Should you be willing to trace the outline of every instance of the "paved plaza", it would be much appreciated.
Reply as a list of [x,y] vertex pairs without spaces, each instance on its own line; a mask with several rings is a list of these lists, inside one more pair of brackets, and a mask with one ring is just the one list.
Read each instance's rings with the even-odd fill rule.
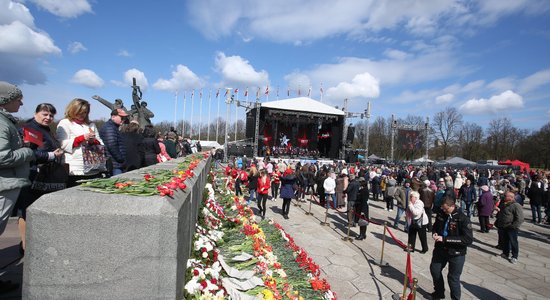
[[[272,218],[281,224],[300,246],[304,248],[319,265],[339,299],[391,299],[394,294],[402,293],[407,254],[387,234],[385,239],[384,260],[389,266],[381,267],[375,263],[380,261],[383,232],[383,226],[371,224],[368,227],[366,240],[349,242],[342,239],[347,231],[344,213],[329,209],[328,221],[331,226],[323,226],[319,223],[325,219],[325,209],[315,204],[311,206],[312,216],[304,214],[309,210],[309,203],[301,203],[301,207],[291,205],[289,219],[285,221],[279,211],[283,200],[268,201],[267,218]],[[484,235],[478,231],[477,218],[472,218],[474,230],[474,244],[469,248],[462,278],[462,299],[547,299],[550,294],[550,226],[531,224],[529,205],[524,208],[526,221],[521,228],[519,241],[520,245],[519,263],[514,265],[499,256],[500,251],[495,248],[498,233],[494,230]],[[21,282],[24,259],[18,259],[18,238],[16,218],[11,218],[5,233],[0,238],[0,268],[13,261],[13,263],[0,271],[5,274],[1,278]],[[434,242],[429,238],[430,251],[426,254],[412,253],[413,277],[418,279],[417,299],[430,299],[429,295],[433,290],[429,267]],[[396,212],[384,211],[385,203],[371,201],[371,219],[375,222],[393,221]],[[390,228],[398,240],[407,242],[407,234],[402,231],[402,223],[398,230]],[[0,295],[0,299],[20,299],[21,290],[8,294]],[[352,229],[352,235],[358,234],[358,227]],[[450,298],[447,284],[446,299]],[[251,203],[255,210],[255,203]]]

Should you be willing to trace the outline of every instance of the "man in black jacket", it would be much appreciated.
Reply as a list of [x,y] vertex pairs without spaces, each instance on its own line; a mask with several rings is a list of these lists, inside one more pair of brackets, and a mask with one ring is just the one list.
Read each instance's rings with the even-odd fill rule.
[[449,269],[447,277],[452,299],[460,299],[461,295],[460,278],[463,269],[467,247],[473,243],[473,234],[471,224],[469,219],[461,210],[457,209],[454,199],[450,197],[446,197],[441,206],[441,211],[439,212],[433,225],[433,232],[432,236],[435,242],[433,254],[430,266],[430,270],[432,277],[435,291],[432,294],[432,299],[443,299],[445,294],[444,280],[442,276],[442,270],[448,263]]
[[123,123],[123,119],[129,115],[122,109],[118,108],[113,110],[111,113],[111,119],[107,121],[99,131],[100,136],[107,150],[107,156],[111,158],[112,164],[112,175],[122,174],[126,160],[126,147],[122,135],[119,130],[120,125]]
[[348,222],[350,226],[355,227],[355,223],[356,223],[358,218],[355,217],[355,205],[356,203],[360,185],[358,181],[356,180],[355,179],[355,175],[350,173],[349,177],[350,181],[345,191],[344,192],[347,196],[347,206]]
[[534,175],[533,179],[528,189],[527,197],[529,198],[529,203],[531,208],[532,216],[532,222],[540,224],[542,220],[541,215],[541,204],[543,204],[544,194],[544,185],[539,179],[538,175]]

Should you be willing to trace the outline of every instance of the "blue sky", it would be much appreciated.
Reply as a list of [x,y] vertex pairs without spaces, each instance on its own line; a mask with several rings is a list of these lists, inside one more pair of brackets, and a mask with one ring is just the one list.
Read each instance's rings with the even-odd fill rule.
[[[109,100],[122,98],[128,108],[131,103],[131,78],[136,77],[144,92],[143,98],[155,114],[154,122],[173,121],[175,111],[178,119],[191,119],[191,93],[194,88],[194,122],[198,122],[200,111],[200,89],[203,95],[202,122],[208,121],[208,93],[212,92],[211,119],[217,116],[216,89],[228,87],[239,89],[238,97],[243,100],[247,86],[251,102],[259,87],[263,101],[275,101],[278,86],[280,99],[285,99],[288,88],[294,98],[299,88],[303,97],[311,87],[311,97],[320,101],[320,88],[322,83],[324,103],[341,107],[345,98],[349,98],[349,111],[362,112],[370,99],[372,106],[372,117],[395,115],[404,119],[408,114],[430,117],[449,106],[458,108],[465,120],[486,127],[492,118],[509,117],[516,127],[538,129],[550,119],[550,0],[487,0],[483,1],[449,0],[428,1],[398,0],[389,1],[351,0],[346,1],[304,0],[254,1],[218,0],[176,1],[0,0],[0,79],[20,85],[25,95],[25,104],[17,116],[30,118],[37,103],[50,102],[57,106],[60,119],[66,104],[75,96],[92,101],[92,118],[108,117],[109,110],[90,97],[97,94]],[[183,94],[186,98],[186,111],[183,115]],[[241,107],[236,114],[243,119],[244,111]],[[268,85],[270,93],[268,100],[264,93]],[[173,104],[178,90],[178,108]],[[220,116],[225,117],[225,108],[222,104]],[[231,122],[236,117],[232,107]]]

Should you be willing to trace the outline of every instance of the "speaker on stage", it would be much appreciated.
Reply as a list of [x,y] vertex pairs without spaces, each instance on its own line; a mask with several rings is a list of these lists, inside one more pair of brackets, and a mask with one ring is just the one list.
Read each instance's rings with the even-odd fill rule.
[[350,125],[348,128],[346,140],[347,144],[351,145],[353,143],[355,136],[355,127]]

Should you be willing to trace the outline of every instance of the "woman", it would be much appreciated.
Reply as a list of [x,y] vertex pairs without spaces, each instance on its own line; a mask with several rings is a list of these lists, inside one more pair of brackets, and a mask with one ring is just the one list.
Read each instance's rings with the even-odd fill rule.
[[165,145],[163,136],[159,133],[157,135],[157,142],[160,149],[160,152],[157,156],[157,161],[160,162],[164,162],[172,159],[168,153]]
[[356,238],[356,240],[362,240],[366,238],[366,233],[369,217],[369,202],[368,204],[369,196],[369,191],[366,180],[362,176],[358,179],[360,186],[359,193],[357,198],[356,209],[357,212],[360,213],[360,218],[358,222],[359,226],[360,234]]
[[142,168],[144,165],[145,157],[145,153],[143,141],[143,136],[139,132],[140,127],[138,121],[131,121],[129,124],[121,126],[121,131],[126,148],[126,159],[124,168],[122,172],[127,172],[133,170]]
[[336,180],[335,182],[336,174],[332,171],[330,171],[329,174],[323,182],[323,188],[325,192],[325,201],[327,210],[331,205],[333,209],[336,209],[337,205],[336,200]]
[[265,218],[266,208],[266,203],[268,195],[270,188],[270,180],[265,169],[260,170],[260,176],[257,183],[258,187],[257,189],[258,193],[258,206],[262,219]]
[[90,108],[89,102],[83,99],[75,98],[67,105],[65,112],[65,118],[60,121],[57,127],[56,134],[61,148],[64,152],[65,163],[69,163],[69,174],[68,187],[76,186],[78,180],[91,179],[101,177],[100,171],[96,170],[85,172],[84,168],[83,153],[82,146],[86,144],[92,145],[103,144],[100,138],[96,133],[98,131],[95,124],[90,122],[89,118]]
[[415,249],[416,238],[417,232],[420,239],[422,247],[421,254],[426,253],[428,249],[426,230],[428,222],[428,218],[424,211],[424,206],[423,202],[419,198],[419,193],[416,191],[411,191],[409,194],[409,200],[408,207],[406,213],[406,219],[409,226],[408,237],[408,243],[412,253]]
[[282,214],[285,219],[289,219],[288,215],[291,201],[291,199],[295,197],[295,192],[296,192],[294,187],[296,183],[297,179],[294,171],[291,166],[290,168],[286,169],[281,178],[281,190],[280,194],[283,199],[282,210]]
[[158,142],[155,137],[155,133],[152,126],[145,126],[143,133],[143,142],[142,140],[144,151],[144,166],[150,166],[158,163],[157,157],[161,150]]
[[478,204],[478,212],[480,228],[480,231],[484,233],[489,233],[489,218],[493,211],[494,207],[494,203],[493,196],[490,191],[488,185],[483,185],[481,188],[482,193],[479,198]]
[[280,180],[281,175],[282,175],[277,166],[274,166],[274,170],[272,174],[271,175],[271,193],[273,201],[276,201],[279,195],[278,196],[280,184],[281,183]]
[[[3,143],[0,143],[0,236],[4,231],[17,200],[21,188],[29,184],[29,164],[34,158],[34,152],[29,148],[25,148],[15,125],[17,120],[10,114],[16,113],[23,104],[23,95],[20,89],[14,85],[6,82],[0,81],[0,139]],[[0,292],[5,293],[17,289],[20,285],[9,281],[4,281],[0,280]]]
[[257,197],[257,193],[258,181],[259,173],[255,165],[252,165],[248,174],[248,178],[249,184],[248,183],[249,193],[249,198],[247,202],[249,205],[251,201],[255,201]]
[[[59,147],[59,143],[55,138],[49,127],[55,118],[56,110],[52,104],[47,103],[43,103],[36,106],[34,117],[26,122],[22,129],[24,135],[24,131],[30,131],[41,136],[41,146],[34,143],[30,143],[29,148],[33,150],[36,159],[31,163],[29,179],[32,183],[38,172],[42,173],[50,169],[40,166],[48,163],[61,164],[63,152]],[[23,254],[26,247],[25,237],[26,223],[26,209],[41,196],[53,190],[37,186],[29,186],[22,189],[17,205],[19,218],[18,222],[19,232],[21,237],[20,252]]]
[[336,190],[337,208],[339,209],[344,208],[346,204],[346,196],[344,192],[347,188],[349,182],[347,170],[343,169],[341,172],[340,176],[336,179],[336,187],[335,192]]

